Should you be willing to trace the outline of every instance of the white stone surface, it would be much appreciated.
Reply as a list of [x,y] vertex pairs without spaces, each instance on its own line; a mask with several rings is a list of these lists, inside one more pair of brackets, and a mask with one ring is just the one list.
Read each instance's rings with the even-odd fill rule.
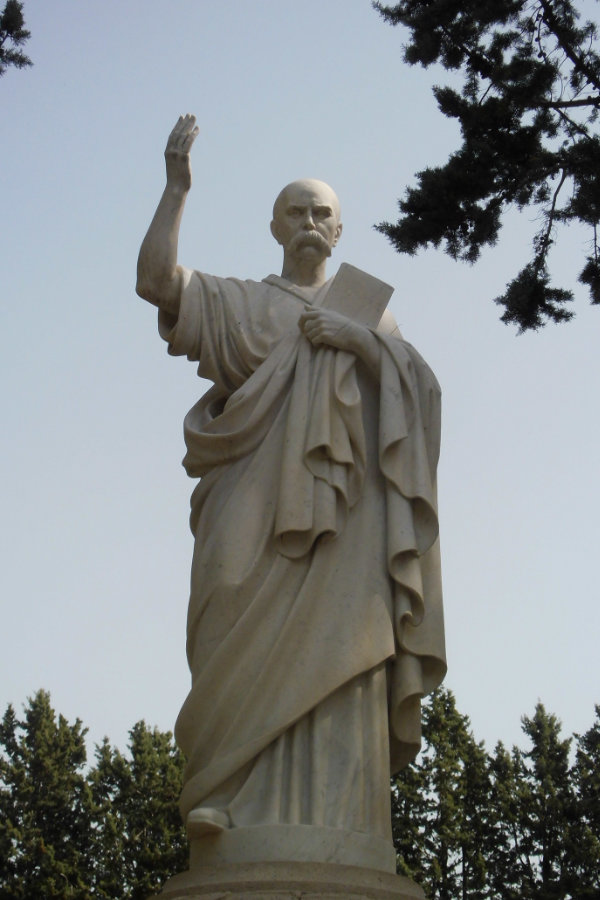
[[439,683],[445,671],[435,476],[439,443],[439,386],[417,352],[402,339],[390,313],[382,313],[391,288],[348,265],[333,282],[326,281],[326,262],[342,233],[339,202],[331,187],[310,178],[287,185],[276,199],[271,230],[283,249],[283,273],[258,282],[219,278],[180,266],[176,260],[179,226],[191,180],[189,152],[198,130],[193,116],[185,116],[175,126],[166,148],[167,185],[139,254],[137,293],[159,307],[159,329],[173,355],[186,355],[214,386],[190,411],[185,422],[187,474],[201,479],[193,494],[191,523],[195,538],[188,623],[188,652],[193,684],[177,721],[176,736],[188,759],[181,808],[194,839],[193,867],[282,860],[348,863],[354,851],[366,869],[393,870],[388,775],[414,757],[420,742],[420,698]]
[[370,868],[396,874],[396,856],[393,846],[385,839],[367,834],[309,825],[270,825],[233,828],[220,835],[191,841],[190,867],[223,866],[235,863],[270,862],[318,862]]
[[192,900],[196,898],[207,900],[296,900],[300,897],[304,900],[424,900],[423,891],[409,879],[355,866],[293,862],[283,863],[245,864],[232,865],[226,869],[207,867],[177,876],[169,881],[159,896],[161,900]]

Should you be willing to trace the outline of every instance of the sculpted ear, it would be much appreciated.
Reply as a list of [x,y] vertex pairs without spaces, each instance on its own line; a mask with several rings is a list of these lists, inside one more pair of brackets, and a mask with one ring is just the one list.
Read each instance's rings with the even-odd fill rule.
[[270,224],[270,228],[271,232],[277,243],[281,245],[282,243],[279,233],[278,224],[274,218]]
[[333,243],[334,248],[337,244],[342,233],[343,228],[343,224],[340,222],[337,226],[333,242]]

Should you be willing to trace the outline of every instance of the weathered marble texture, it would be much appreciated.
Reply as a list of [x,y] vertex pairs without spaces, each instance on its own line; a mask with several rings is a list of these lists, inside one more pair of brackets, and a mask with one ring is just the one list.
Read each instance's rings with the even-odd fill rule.
[[[423,359],[402,337],[386,306],[386,285],[348,266],[333,283],[326,280],[326,262],[342,233],[339,203],[331,187],[309,179],[288,185],[275,201],[271,231],[284,250],[283,273],[259,282],[217,278],[177,264],[177,236],[191,177],[189,151],[198,131],[193,116],[178,121],[166,147],[167,186],[139,254],[137,291],[159,309],[159,329],[172,354],[187,356],[214,385],[185,417],[186,469],[199,482],[192,495],[191,527],[195,538],[186,644],[193,682],[177,722],[176,737],[188,760],[181,806],[192,842],[192,874],[180,879],[181,896],[213,896],[199,888],[242,864],[304,865],[353,867],[367,879],[393,872],[388,777],[415,756],[420,742],[420,698],[440,683],[445,670],[436,491],[440,422],[439,385]],[[321,895],[362,897],[359,877],[353,894],[333,880],[320,883]],[[421,896],[415,887],[397,883],[365,896]],[[232,890],[231,896],[259,896],[254,887]],[[276,887],[260,896],[292,896]]]
[[201,880],[192,872],[171,879],[160,896],[160,900],[237,900],[334,900],[424,900],[423,891],[409,879],[359,867],[327,863],[295,862],[230,865],[226,870],[222,866],[208,867],[202,872]]

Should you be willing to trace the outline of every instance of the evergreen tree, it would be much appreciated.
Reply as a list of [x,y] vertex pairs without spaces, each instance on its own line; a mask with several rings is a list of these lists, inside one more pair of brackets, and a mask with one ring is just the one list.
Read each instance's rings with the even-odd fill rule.
[[488,814],[488,799],[491,788],[485,751],[473,738],[468,718],[458,712],[452,692],[439,688],[423,706],[423,728],[424,748],[418,760],[394,779],[392,799],[394,836],[398,855],[398,871],[411,877],[421,884],[430,900],[454,900],[470,898],[477,900],[486,896],[486,848],[491,836]]
[[569,759],[570,739],[561,739],[561,724],[555,716],[547,713],[543,705],[538,702],[533,718],[523,717],[523,730],[532,743],[530,749],[516,757],[519,768],[517,794],[519,806],[518,865],[521,878],[521,896],[525,900],[560,900],[576,896],[569,874],[572,851],[572,825],[575,808],[575,798]]
[[572,878],[577,890],[576,897],[580,900],[596,900],[600,895],[600,706],[596,706],[596,719],[591,728],[583,735],[575,735],[577,744],[576,757],[574,768],[574,778],[577,797],[575,822],[573,826],[572,857]]
[[495,900],[518,900],[521,896],[521,879],[519,874],[520,814],[518,791],[519,777],[522,767],[520,752],[514,748],[512,756],[506,749],[500,741],[488,763],[492,787],[490,796],[492,828],[491,832],[490,849],[487,859],[489,878],[489,896]]
[[175,746],[170,733],[148,728],[144,722],[138,722],[130,732],[129,757],[124,756],[105,741],[96,751],[96,765],[89,775],[95,806],[94,877],[94,897],[130,900],[143,900],[160,889],[167,878],[187,868],[187,841],[177,805],[183,779],[183,758]]
[[423,736],[427,743],[422,760],[426,783],[428,810],[424,840],[427,855],[426,860],[424,887],[432,900],[454,900],[460,894],[460,877],[458,869],[458,855],[461,829],[460,784],[463,752],[466,739],[467,722],[457,711],[453,695],[444,689],[433,694],[430,703],[424,707],[423,724]]
[[489,895],[489,858],[494,847],[493,840],[493,820],[491,802],[491,782],[488,755],[485,751],[482,743],[476,743],[470,731],[464,747],[460,785],[462,813],[461,818],[460,851],[461,888],[460,899],[485,900]]
[[24,720],[18,720],[12,707],[8,707],[0,726],[0,849],[2,856],[0,871],[0,900],[30,900],[34,898],[69,898],[73,900],[89,900],[89,868],[90,797],[83,771],[86,762],[85,731],[79,719],[71,726],[63,716],[56,716],[46,692],[40,691],[26,704]]
[[10,65],[20,68],[33,65],[31,60],[18,48],[24,44],[30,36],[30,32],[24,28],[23,3],[16,0],[7,0],[4,8],[0,15],[0,77]]
[[443,166],[423,170],[417,174],[418,186],[409,188],[399,203],[399,222],[377,225],[399,252],[414,254],[419,248],[442,246],[454,258],[474,262],[485,245],[495,245],[506,209],[532,207],[542,225],[533,242],[532,258],[495,301],[504,307],[503,322],[516,324],[521,330],[538,328],[548,321],[566,321],[573,315],[565,306],[573,292],[551,285],[547,256],[556,238],[557,226],[581,222],[589,232],[590,253],[586,256],[578,279],[589,288],[592,303],[600,303],[600,257],[597,231],[600,220],[600,138],[595,128],[600,104],[600,59],[596,47],[597,32],[594,23],[582,23],[575,3],[570,0],[403,0],[391,6],[373,4],[389,24],[405,26],[410,36],[404,52],[405,62],[426,67],[436,63],[463,76],[460,92],[451,86],[438,86],[433,89],[441,113],[459,122],[463,144]]
[[[392,781],[392,821],[399,871],[422,883],[429,900],[590,900],[600,897],[600,706],[593,727],[576,738],[575,764],[570,765],[570,740],[562,738],[560,722],[539,703],[532,718],[523,717],[523,729],[530,747],[509,752],[499,743],[490,758],[472,735],[468,718],[458,711],[452,693],[438,689],[423,707],[424,750],[416,762]],[[0,725],[0,900],[71,898],[78,900],[143,900],[157,892],[169,877],[187,867],[187,843],[177,807],[184,764],[170,733],[163,733],[140,722],[131,730],[128,751],[124,756],[106,740],[96,751],[96,765],[85,775],[85,731],[78,719],[73,726],[53,711],[48,694],[40,690],[27,704],[21,721],[9,705]]]
[[424,837],[426,830],[426,814],[428,807],[426,796],[424,771],[418,762],[413,762],[392,778],[392,834],[397,856],[397,873],[422,882],[423,878],[423,864],[425,856]]

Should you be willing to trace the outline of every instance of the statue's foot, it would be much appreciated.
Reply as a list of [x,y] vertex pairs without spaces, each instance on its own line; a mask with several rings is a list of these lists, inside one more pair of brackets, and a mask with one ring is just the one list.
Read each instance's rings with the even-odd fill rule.
[[190,811],[186,820],[186,829],[189,840],[211,834],[217,834],[230,827],[229,817],[222,811],[214,808],[206,807],[199,807]]

